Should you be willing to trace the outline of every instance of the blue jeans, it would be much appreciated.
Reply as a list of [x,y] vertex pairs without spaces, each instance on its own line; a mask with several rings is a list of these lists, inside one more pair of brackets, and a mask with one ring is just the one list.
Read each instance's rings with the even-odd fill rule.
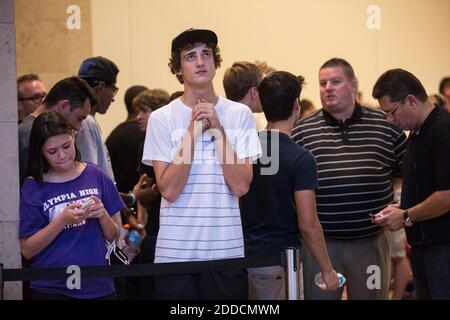
[[446,299],[450,299],[450,246],[449,242],[444,244],[437,244],[412,247],[410,255],[411,265],[413,275],[416,294],[417,299],[436,299],[441,300]]

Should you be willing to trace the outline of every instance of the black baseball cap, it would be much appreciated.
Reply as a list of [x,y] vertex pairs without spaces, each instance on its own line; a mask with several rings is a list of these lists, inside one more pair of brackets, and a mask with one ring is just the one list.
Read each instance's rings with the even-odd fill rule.
[[89,58],[83,61],[78,72],[78,76],[87,80],[101,80],[106,82],[110,84],[115,84],[117,81],[117,74],[119,73],[119,69],[115,63],[108,59],[100,56],[96,57]]
[[184,31],[172,40],[171,52],[175,52],[177,50],[181,49],[188,44],[194,44],[198,42],[210,44],[211,42],[215,48],[217,46],[218,40],[217,35],[213,31],[204,29],[199,29],[191,28]]

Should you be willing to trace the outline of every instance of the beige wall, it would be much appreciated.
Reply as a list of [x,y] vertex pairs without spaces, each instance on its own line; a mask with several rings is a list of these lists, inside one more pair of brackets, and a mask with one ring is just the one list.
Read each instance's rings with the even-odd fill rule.
[[[365,97],[370,98],[372,86],[380,74],[389,68],[400,67],[410,70],[420,78],[430,93],[437,92],[438,82],[445,75],[450,75],[450,38],[448,34],[450,27],[450,0],[379,0],[375,1],[355,0],[244,0],[213,1],[207,0],[181,1],[177,0],[96,0],[91,2],[93,22],[93,51],[95,55],[104,55],[117,62],[121,70],[119,77],[120,90],[116,102],[105,116],[98,117],[105,137],[125,116],[122,100],[125,89],[134,84],[142,84],[152,87],[161,87],[171,92],[182,88],[167,68],[171,39],[181,31],[191,27],[211,28],[217,32],[224,61],[216,76],[215,83],[218,93],[223,93],[221,82],[224,70],[237,60],[265,60],[272,66],[305,76],[308,84],[303,93],[303,97],[307,97],[318,103],[317,71],[320,66],[327,58],[338,56],[347,59],[354,67]],[[368,30],[365,23],[370,15],[365,12],[370,4],[377,4],[381,10],[381,30]]]
[[[410,70],[422,80],[429,93],[436,93],[439,79],[450,74],[450,36],[450,0],[379,0],[375,1],[357,0],[233,0],[223,1],[197,0],[190,1],[172,0],[33,0],[33,7],[28,0],[16,0],[17,56],[18,74],[32,71],[40,73],[50,86],[59,78],[75,73],[82,59],[90,55],[102,55],[115,61],[121,70],[118,80],[119,92],[107,115],[97,115],[105,138],[116,125],[125,119],[125,109],[122,101],[125,90],[131,85],[142,84],[152,87],[161,87],[171,92],[182,88],[167,67],[171,39],[181,31],[191,27],[211,28],[217,32],[224,61],[216,76],[215,82],[217,91],[223,95],[221,82],[224,70],[237,60],[265,60],[276,68],[304,75],[308,83],[302,95],[319,104],[317,78],[318,67],[327,59],[334,56],[344,57],[353,65],[366,98],[370,98],[372,86],[379,75],[388,68],[401,67]],[[70,4],[78,4],[82,10],[82,28],[78,31],[65,29],[66,7]],[[370,15],[365,11],[372,4],[379,5],[381,12],[381,30],[369,30],[365,24]]]
[[[28,73],[38,73],[45,84],[48,90],[59,80],[77,73],[81,60],[92,55],[91,36],[91,17],[90,0],[15,0],[15,17],[17,57],[17,75],[22,75]],[[67,29],[66,22],[70,15],[66,12],[69,5],[76,5],[80,7],[81,29]]]
[[[263,59],[276,68],[304,75],[309,83],[302,95],[318,103],[317,70],[327,58],[338,56],[348,59],[353,65],[359,79],[361,90],[368,96],[377,77],[388,68],[401,67],[410,70],[421,79],[429,93],[436,93],[439,79],[450,74],[450,0],[379,0],[375,1],[355,0],[230,0],[226,1],[194,0],[190,1],[168,0],[15,0],[15,25],[14,20],[13,0],[0,0],[0,83],[0,173],[4,179],[0,189],[2,208],[0,212],[0,260],[7,268],[20,266],[19,245],[17,240],[18,224],[18,162],[16,132],[17,125],[14,50],[14,25],[16,30],[17,64],[17,75],[33,72],[39,73],[49,88],[59,79],[76,73],[81,60],[92,55],[103,55],[115,61],[121,69],[118,85],[121,87],[117,99],[106,116],[98,116],[105,136],[126,117],[122,101],[126,88],[135,84],[144,84],[150,87],[162,87],[171,92],[182,88],[167,67],[171,39],[181,31],[191,27],[211,28],[217,32],[224,60],[223,66],[218,72],[215,83],[218,93],[223,93],[221,82],[224,70],[237,60]],[[70,30],[66,28],[67,7],[74,4],[81,8],[81,30]],[[377,4],[381,10],[381,30],[367,30],[367,6]],[[6,298],[20,298],[20,283],[7,283]]]

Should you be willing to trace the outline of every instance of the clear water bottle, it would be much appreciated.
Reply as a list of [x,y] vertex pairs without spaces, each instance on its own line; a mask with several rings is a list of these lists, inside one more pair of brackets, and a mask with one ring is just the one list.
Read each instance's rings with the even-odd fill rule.
[[139,233],[139,232],[133,229],[133,230],[127,232],[126,236],[125,237],[125,245],[122,251],[123,251],[128,258],[130,262],[134,259],[135,256],[139,253],[140,249],[140,245],[142,240],[142,236]]
[[[324,281],[323,282],[322,273],[320,272],[315,275],[315,283],[320,289],[324,290],[326,289],[326,285]],[[338,277],[338,281],[339,287],[341,287],[345,284],[346,280],[346,279],[341,273],[337,273]]]

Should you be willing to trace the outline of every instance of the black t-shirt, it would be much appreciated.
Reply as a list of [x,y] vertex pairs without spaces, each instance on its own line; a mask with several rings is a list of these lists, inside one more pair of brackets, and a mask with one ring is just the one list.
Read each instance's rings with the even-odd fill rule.
[[[405,209],[412,207],[428,198],[434,191],[450,190],[450,114],[444,109],[439,107],[435,107],[426,120],[418,132],[411,132],[408,141],[408,145],[403,164],[403,182],[401,203],[401,207]],[[441,216],[421,222],[415,222],[413,226],[405,229],[407,233],[409,244],[413,246],[438,243],[450,243],[450,212],[447,213]]]
[[139,148],[140,144],[145,140],[145,133],[140,131],[136,121],[128,121],[118,125],[110,134],[106,141],[106,145],[111,159],[111,163],[118,190],[125,193],[130,192],[139,179],[139,164],[141,159],[138,158]]
[[267,131],[261,131],[260,138],[264,155],[253,165],[253,179],[248,193],[239,199],[244,233],[246,255],[277,255],[287,247],[300,245],[300,238],[295,201],[295,191],[304,190],[317,190],[317,171],[314,157],[307,151],[295,143],[286,134]]
[[[147,210],[147,222],[145,228],[147,235],[143,242],[141,247],[140,263],[153,263],[154,259],[157,236],[159,229],[160,210],[161,200],[161,196],[159,196],[155,202],[151,206],[146,208]],[[144,164],[140,161],[139,166],[140,175],[145,173],[149,177],[156,181],[155,175],[153,167]],[[143,141],[139,147],[138,158],[142,159],[144,145]]]
[[[161,202],[161,196],[159,196],[157,200],[153,203],[151,207],[146,208],[148,214],[146,228],[147,235],[155,236],[156,237],[158,233],[159,229],[160,208]],[[143,164],[141,161],[139,166],[140,170],[140,174],[148,174],[146,175],[154,180],[152,181],[156,181],[156,178],[153,167]],[[145,143],[141,143],[138,154],[138,159],[142,159],[144,144]]]

